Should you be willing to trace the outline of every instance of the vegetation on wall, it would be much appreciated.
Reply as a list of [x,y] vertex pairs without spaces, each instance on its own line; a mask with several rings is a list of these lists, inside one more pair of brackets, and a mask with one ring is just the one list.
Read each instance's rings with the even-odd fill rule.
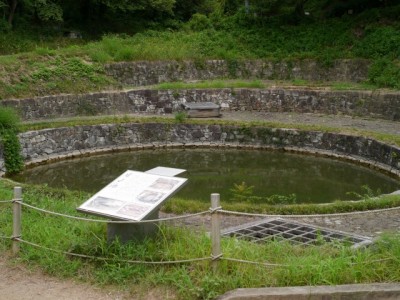
[[8,174],[12,174],[20,172],[23,168],[24,165],[22,156],[21,155],[21,146],[17,135],[18,129],[18,124],[19,120],[17,115],[15,111],[10,108],[0,107],[0,141],[1,141],[6,171]]

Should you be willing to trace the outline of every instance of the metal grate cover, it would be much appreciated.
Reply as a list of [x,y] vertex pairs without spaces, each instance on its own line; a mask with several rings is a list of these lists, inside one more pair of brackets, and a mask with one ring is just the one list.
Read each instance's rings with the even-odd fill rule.
[[297,244],[308,245],[313,245],[318,244],[322,239],[326,242],[336,242],[349,244],[353,248],[357,248],[368,245],[372,243],[372,239],[368,237],[356,235],[339,231],[335,231],[329,229],[292,221],[288,221],[281,218],[276,218],[274,219],[265,219],[260,221],[244,224],[243,225],[227,229],[222,232],[223,236],[235,237],[239,239],[243,239],[255,242],[260,242],[272,240],[286,240]]

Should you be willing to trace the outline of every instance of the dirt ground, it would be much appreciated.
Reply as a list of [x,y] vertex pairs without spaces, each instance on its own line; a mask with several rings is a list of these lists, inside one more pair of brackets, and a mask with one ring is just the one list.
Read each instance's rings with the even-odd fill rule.
[[[123,299],[172,299],[176,297],[163,291],[155,290],[142,291],[138,294],[132,295],[128,292],[96,287],[91,285],[69,280],[63,280],[46,275],[38,271],[31,271],[19,265],[12,265],[7,257],[0,257],[0,300],[45,300],[60,299],[77,300],[83,299],[87,300],[94,299],[98,300]],[[332,116],[311,114],[247,112],[233,113],[223,112],[222,119],[231,120],[254,121],[258,120],[284,123],[289,125],[294,123],[322,125],[330,127],[353,128],[361,130],[379,132],[400,135],[400,122],[343,116]],[[325,217],[307,218],[300,221],[340,230],[348,231],[373,237],[385,231],[400,231],[400,214],[398,210],[388,212],[354,216],[329,218]],[[251,218],[233,217],[224,218],[224,227],[232,226],[251,221]],[[208,222],[207,217],[186,221],[189,226],[202,226]]]
[[19,264],[13,265],[10,258],[6,257],[0,257],[0,300],[125,300],[129,299],[136,300],[171,300],[176,299],[176,295],[170,291],[154,289],[148,290],[139,290],[134,293],[108,288],[102,288],[69,279],[61,279],[47,275],[37,270],[30,270]]
[[31,271],[19,265],[14,266],[10,264],[7,258],[2,257],[0,260],[0,300],[30,300],[34,299],[49,300],[57,299],[58,300],[76,300],[80,299],[95,300],[108,300],[127,299],[128,294],[123,292],[100,289],[87,284],[80,283],[70,280],[62,280],[48,276],[38,271]]

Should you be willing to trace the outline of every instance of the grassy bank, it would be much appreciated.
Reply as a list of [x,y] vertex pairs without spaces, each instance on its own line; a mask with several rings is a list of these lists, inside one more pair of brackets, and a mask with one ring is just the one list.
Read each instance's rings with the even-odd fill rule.
[[104,73],[104,64],[123,61],[192,60],[200,66],[206,59],[226,59],[231,67],[244,59],[294,60],[303,59],[316,59],[328,68],[335,59],[348,58],[365,58],[372,61],[368,84],[378,87],[400,88],[400,70],[399,59],[400,40],[399,21],[394,17],[394,11],[399,11],[400,6],[395,6],[390,8],[367,12],[354,18],[331,18],[306,22],[295,25],[270,23],[264,24],[242,23],[246,21],[233,16],[220,19],[207,19],[210,25],[200,29],[195,26],[184,26],[171,30],[156,31],[150,30],[130,36],[126,35],[107,35],[97,41],[82,41],[72,42],[47,39],[33,40],[19,39],[11,34],[2,36],[5,45],[12,43],[14,51],[4,50],[3,53],[13,53],[0,56],[0,99],[17,98],[62,93],[77,93],[109,89],[120,89],[121,85]]
[[[278,264],[275,268],[258,265],[250,265],[226,261],[221,262],[217,273],[213,273],[209,261],[198,262],[186,264],[154,266],[124,262],[123,260],[170,261],[210,256],[211,242],[208,236],[201,230],[195,232],[189,228],[162,223],[157,237],[141,242],[134,242],[124,245],[117,243],[107,244],[105,224],[85,222],[47,215],[24,207],[22,236],[24,240],[39,244],[44,247],[91,256],[104,257],[109,260],[101,260],[73,257],[59,253],[22,244],[20,253],[14,263],[23,263],[35,268],[40,268],[50,275],[81,280],[100,285],[114,285],[122,289],[127,289],[134,294],[147,288],[156,287],[172,290],[182,299],[210,299],[231,289],[249,287],[282,286],[382,282],[395,282],[400,280],[400,263],[397,258],[400,252],[400,238],[397,234],[381,237],[374,246],[364,250],[352,250],[345,245],[324,243],[308,247],[295,246],[282,242],[270,242],[258,245],[230,238],[222,239],[222,249],[225,258],[233,258]],[[43,186],[24,186],[23,198],[26,203],[48,210],[70,215],[82,216],[74,210],[89,196],[82,193],[51,189]],[[7,204],[0,204],[0,236],[10,236],[12,231],[11,216],[11,206]],[[12,184],[6,181],[0,181],[0,199],[11,199]],[[0,239],[0,250],[3,255],[9,252],[11,241]]]

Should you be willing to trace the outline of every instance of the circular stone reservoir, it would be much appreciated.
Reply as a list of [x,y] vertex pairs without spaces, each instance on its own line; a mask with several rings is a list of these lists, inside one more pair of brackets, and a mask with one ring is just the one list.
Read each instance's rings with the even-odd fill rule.
[[143,171],[159,166],[187,169],[187,172],[179,175],[189,179],[188,184],[175,196],[208,202],[211,193],[217,192],[221,194],[221,200],[228,200],[232,195],[233,185],[245,182],[247,186],[254,186],[253,196],[267,197],[274,195],[281,195],[288,196],[295,193],[298,203],[328,203],[338,199],[345,200],[352,200],[357,199],[357,194],[366,194],[365,185],[374,192],[389,193],[400,189],[400,182],[392,177],[362,166],[339,160],[318,156],[291,153],[278,151],[223,149],[203,149],[172,149],[144,150],[129,152],[122,152],[72,159],[34,167],[26,170],[22,173],[12,178],[17,181],[38,184],[46,184],[51,187],[65,187],[69,189],[86,191],[92,193],[96,192],[128,169]]

